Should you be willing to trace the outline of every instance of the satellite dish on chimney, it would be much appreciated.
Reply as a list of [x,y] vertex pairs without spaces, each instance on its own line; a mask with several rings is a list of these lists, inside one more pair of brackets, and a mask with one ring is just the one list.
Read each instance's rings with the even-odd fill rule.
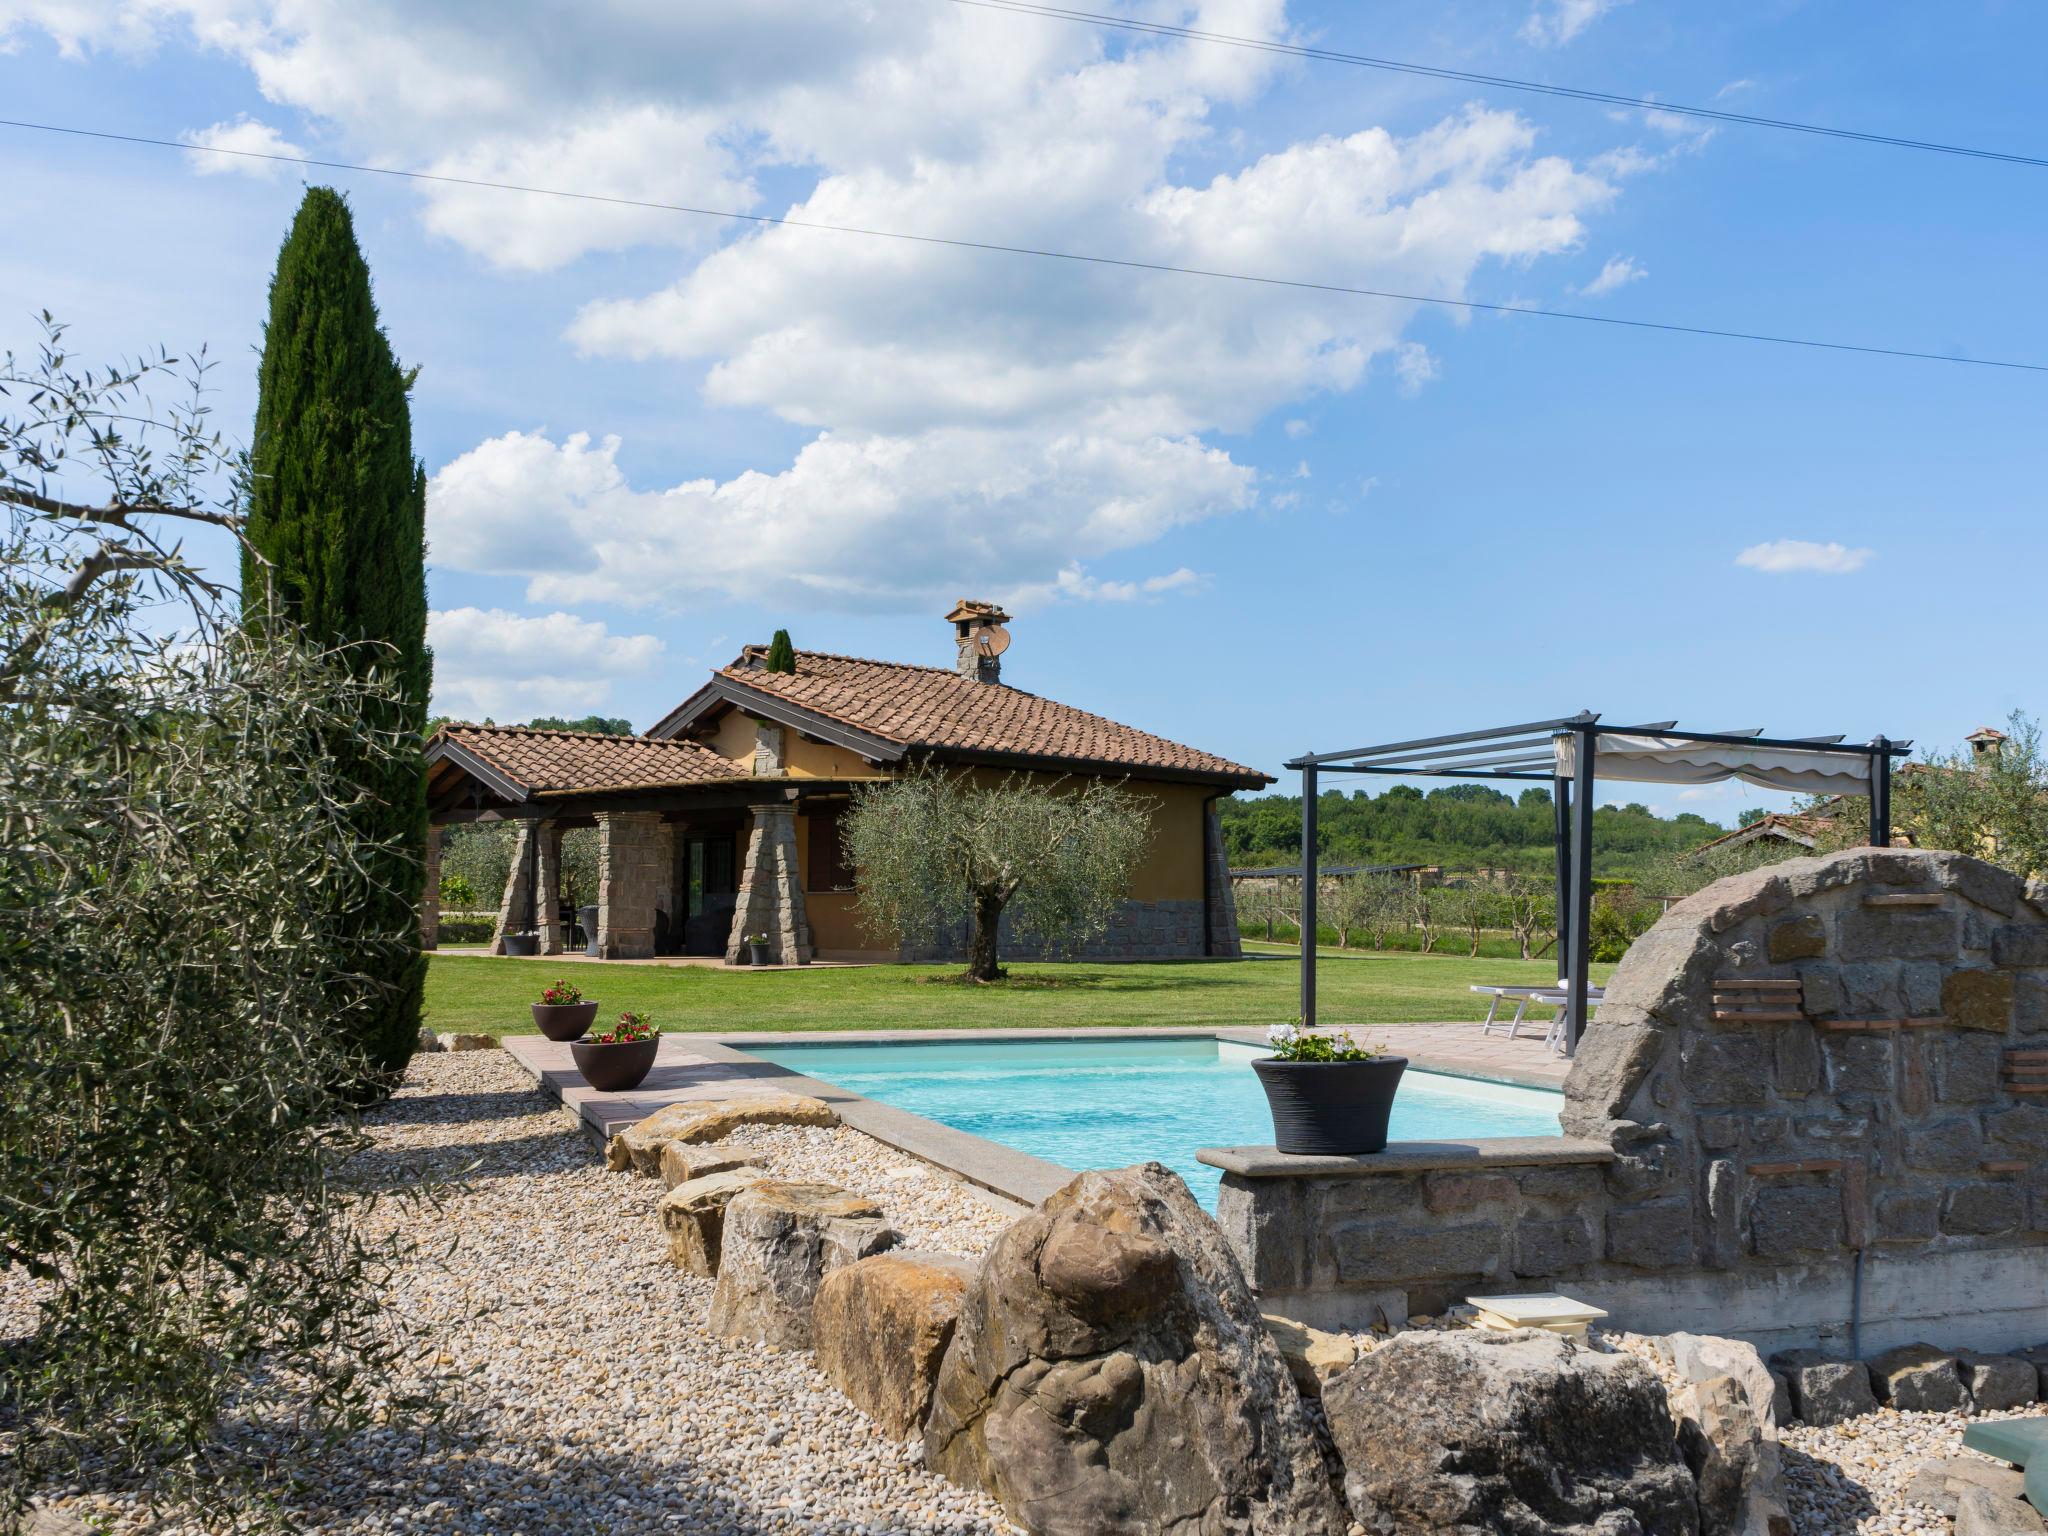
[[990,625],[979,630],[975,641],[977,648],[982,655],[992,658],[999,657],[1007,650],[1012,640],[1007,630],[999,625]]

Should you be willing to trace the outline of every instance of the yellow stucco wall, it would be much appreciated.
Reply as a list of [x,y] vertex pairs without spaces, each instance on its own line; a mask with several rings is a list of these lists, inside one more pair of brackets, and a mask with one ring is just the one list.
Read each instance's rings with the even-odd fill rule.
[[[784,770],[791,778],[860,778],[876,776],[881,770],[850,750],[800,736],[794,729],[785,729]],[[714,732],[705,743],[722,756],[751,769],[756,743],[756,721],[738,709],[731,709],[718,718]]]

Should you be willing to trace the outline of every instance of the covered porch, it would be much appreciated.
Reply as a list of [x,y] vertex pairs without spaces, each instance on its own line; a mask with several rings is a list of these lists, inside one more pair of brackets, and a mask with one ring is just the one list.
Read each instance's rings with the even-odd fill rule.
[[[746,964],[749,936],[766,936],[764,960],[771,965],[809,965],[817,951],[808,895],[836,894],[838,814],[850,800],[849,783],[759,775],[697,744],[511,728],[457,726],[440,733],[429,746],[430,869],[423,937],[431,948],[438,940],[439,851],[444,828],[464,822],[507,822],[513,829],[509,868],[490,945],[491,953],[568,956],[574,948],[602,959],[690,959]],[[578,828],[596,831],[596,900],[578,913],[563,898],[563,837]],[[800,829],[813,843],[808,860],[799,845]]]

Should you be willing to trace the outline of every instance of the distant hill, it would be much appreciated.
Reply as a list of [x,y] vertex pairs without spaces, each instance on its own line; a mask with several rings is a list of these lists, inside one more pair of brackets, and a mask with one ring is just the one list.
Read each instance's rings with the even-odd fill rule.
[[[1421,863],[1457,868],[1487,867],[1546,872],[1552,867],[1553,810],[1550,790],[1531,786],[1515,798],[1483,784],[1459,784],[1426,792],[1399,784],[1380,794],[1329,792],[1319,797],[1319,858],[1332,863]],[[1670,854],[1687,851],[1727,829],[1692,812],[1665,819],[1638,802],[1595,810],[1595,875],[1628,876]],[[1294,863],[1300,858],[1300,800],[1298,795],[1223,799],[1218,806],[1229,862],[1235,866]]]

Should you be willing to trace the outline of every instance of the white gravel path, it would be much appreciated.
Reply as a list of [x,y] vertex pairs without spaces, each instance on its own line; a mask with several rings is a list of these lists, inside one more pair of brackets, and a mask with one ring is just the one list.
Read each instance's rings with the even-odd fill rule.
[[[608,1172],[565,1115],[499,1051],[417,1057],[402,1092],[370,1117],[381,1155],[430,1158],[449,1174],[476,1163],[439,1210],[407,1216],[434,1252],[400,1274],[396,1303],[431,1331],[429,1366],[454,1377],[452,1413],[425,1433],[374,1431],[316,1462],[291,1465],[304,1487],[284,1497],[290,1527],[308,1533],[594,1533],[732,1536],[784,1533],[1009,1533],[994,1504],[921,1470],[915,1447],[891,1441],[824,1381],[809,1355],[721,1345],[703,1327],[712,1284],[671,1268],[653,1213],[660,1181]],[[851,1130],[749,1129],[732,1139],[765,1149],[774,1175],[823,1178],[877,1198],[914,1244],[978,1253],[1013,1216],[934,1171]],[[60,1508],[121,1530],[185,1536],[185,1527],[146,1526],[124,1500],[91,1496],[62,1500]]]

